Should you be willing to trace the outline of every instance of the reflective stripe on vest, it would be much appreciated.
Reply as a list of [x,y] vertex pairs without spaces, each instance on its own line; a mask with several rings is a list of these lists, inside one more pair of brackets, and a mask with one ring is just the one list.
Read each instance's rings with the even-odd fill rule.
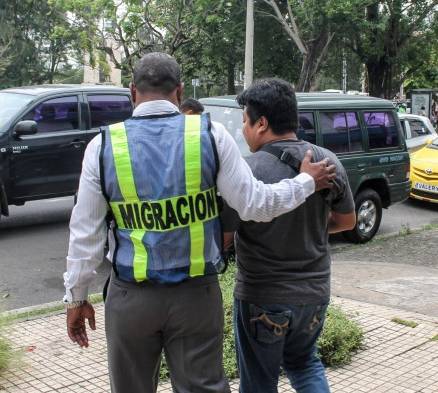
[[[200,135],[201,129],[201,120],[200,116],[185,116],[185,134],[184,138],[185,144],[184,154],[185,152],[185,158],[186,193],[190,195],[201,192],[201,139]],[[204,230],[202,222],[196,221],[190,225],[190,276],[192,277],[203,274],[205,269],[204,250]]]
[[110,203],[118,228],[129,230],[134,252],[133,265],[134,277],[136,281],[144,281],[147,277],[147,251],[143,242],[143,238],[147,231],[164,232],[184,227],[188,227],[190,234],[190,269],[189,273],[191,277],[203,275],[205,270],[204,245],[204,222],[218,218],[218,210],[215,187],[201,191],[201,116],[185,116],[184,146],[186,190],[186,195],[182,195],[155,201],[145,200],[140,200],[135,184],[124,123],[119,123],[109,127],[116,175],[123,201],[111,201]]
[[[117,179],[121,193],[125,202],[135,201],[139,200],[134,180],[126,132],[124,123],[118,123],[110,126],[111,142]],[[144,281],[147,277],[147,252],[142,242],[145,231],[140,229],[133,229],[130,236],[134,249],[134,256],[133,267],[134,277],[137,282]],[[115,221],[119,224],[117,220]]]

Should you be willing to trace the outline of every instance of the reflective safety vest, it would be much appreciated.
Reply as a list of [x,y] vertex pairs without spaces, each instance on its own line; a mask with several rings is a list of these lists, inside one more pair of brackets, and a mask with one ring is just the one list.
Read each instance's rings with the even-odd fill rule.
[[218,169],[217,155],[208,115],[189,115],[174,114],[131,118],[122,123],[112,125],[102,135],[102,146],[100,160],[102,188],[109,204],[116,224],[115,229],[116,249],[112,260],[120,279],[127,281],[140,282],[147,280],[160,283],[176,283],[192,277],[218,273],[223,269],[222,248],[222,237],[216,189],[216,176]]

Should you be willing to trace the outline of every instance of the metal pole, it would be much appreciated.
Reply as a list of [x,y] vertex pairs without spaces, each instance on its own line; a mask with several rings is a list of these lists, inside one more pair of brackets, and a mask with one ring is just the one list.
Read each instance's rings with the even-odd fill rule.
[[253,56],[254,34],[254,0],[247,0],[247,8],[246,31],[245,58],[244,86],[245,89],[249,87],[253,80]]
[[345,54],[345,50],[343,48],[342,53],[342,59],[343,57],[342,64],[342,88],[344,95],[347,91],[347,62]]

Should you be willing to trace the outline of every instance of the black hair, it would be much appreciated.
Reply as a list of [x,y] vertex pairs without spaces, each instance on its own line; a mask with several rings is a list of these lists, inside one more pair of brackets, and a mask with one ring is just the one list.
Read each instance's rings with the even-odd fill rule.
[[168,94],[172,92],[177,86],[181,84],[181,70],[179,65],[173,57],[165,53],[159,52],[153,52],[145,55],[135,64],[133,78],[136,89],[141,93],[151,92]]
[[180,110],[183,112],[190,110],[197,114],[201,114],[204,110],[204,106],[197,100],[192,98],[187,98],[182,102],[180,106]]
[[296,132],[298,127],[298,112],[296,96],[293,88],[291,84],[279,78],[267,78],[254,81],[252,85],[241,93],[236,99],[238,103],[241,107],[246,107],[246,112],[252,126],[261,116],[265,116],[274,134],[281,135],[291,131]]

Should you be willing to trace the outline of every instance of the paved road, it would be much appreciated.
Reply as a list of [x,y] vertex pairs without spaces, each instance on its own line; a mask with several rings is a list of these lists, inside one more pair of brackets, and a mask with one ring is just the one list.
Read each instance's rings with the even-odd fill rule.
[[[65,268],[65,257],[68,246],[68,223],[73,203],[73,198],[61,198],[50,200],[32,202],[20,207],[10,206],[10,218],[2,217],[0,221],[0,308],[6,310],[58,300],[62,298],[63,292],[62,274]],[[394,206],[384,212],[384,217],[379,235],[398,231],[404,225],[408,225],[412,228],[419,227],[429,223],[438,223],[438,205],[426,204],[410,201]],[[99,269],[97,278],[90,292],[100,292],[111,268],[106,261]],[[332,241],[338,244],[343,241],[338,238]]]
[[[20,207],[10,206],[10,218],[2,217],[0,223],[0,309],[7,310],[53,301],[63,298],[63,285],[62,274],[65,270],[65,258],[68,247],[68,224],[73,204],[73,198],[61,198],[50,200],[30,202]],[[106,261],[99,269],[97,278],[90,293],[100,292],[111,268]]]

